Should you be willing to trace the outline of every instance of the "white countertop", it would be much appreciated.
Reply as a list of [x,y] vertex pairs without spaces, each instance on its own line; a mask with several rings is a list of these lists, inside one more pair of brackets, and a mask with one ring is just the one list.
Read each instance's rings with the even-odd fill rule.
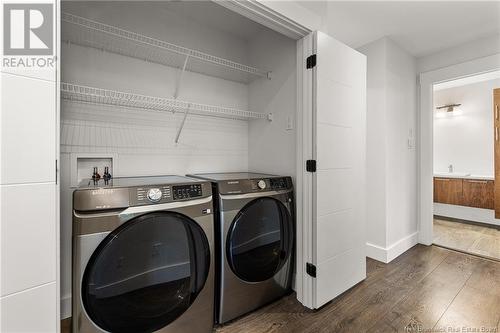
[[494,176],[482,175],[478,175],[462,173],[434,173],[434,177],[439,178],[452,178],[465,179],[486,180],[495,180]]

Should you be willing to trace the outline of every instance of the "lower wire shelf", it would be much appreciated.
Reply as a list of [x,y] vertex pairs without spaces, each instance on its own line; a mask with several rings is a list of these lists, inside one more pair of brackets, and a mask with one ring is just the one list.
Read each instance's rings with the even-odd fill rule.
[[180,112],[204,116],[209,116],[243,120],[258,119],[263,119],[272,120],[272,114],[267,114],[245,110],[197,103],[168,98],[164,98],[111,90],[68,83],[61,82],[61,98],[66,100],[94,104],[100,104],[131,108],[144,109],[159,111]]

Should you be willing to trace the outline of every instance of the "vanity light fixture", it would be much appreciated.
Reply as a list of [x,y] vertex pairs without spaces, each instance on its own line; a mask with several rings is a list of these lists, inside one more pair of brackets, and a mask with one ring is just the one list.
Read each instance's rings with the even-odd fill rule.
[[462,105],[460,104],[446,104],[448,105],[444,105],[442,106],[436,107],[437,110],[446,109],[447,112],[453,112],[455,107],[458,107]]

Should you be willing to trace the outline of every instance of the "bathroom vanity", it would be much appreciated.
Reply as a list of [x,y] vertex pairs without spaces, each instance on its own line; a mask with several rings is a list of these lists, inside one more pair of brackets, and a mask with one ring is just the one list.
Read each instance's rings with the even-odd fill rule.
[[439,175],[434,177],[434,202],[436,203],[488,209],[494,209],[494,177],[474,176],[465,176],[457,175],[443,176]]

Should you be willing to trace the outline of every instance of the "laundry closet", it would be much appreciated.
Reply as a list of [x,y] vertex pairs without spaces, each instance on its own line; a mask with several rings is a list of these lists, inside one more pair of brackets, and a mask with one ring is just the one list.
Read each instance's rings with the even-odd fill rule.
[[[246,171],[291,176],[295,185],[297,212],[297,287],[300,301],[315,309],[364,278],[364,251],[362,243],[362,217],[355,212],[355,202],[362,202],[360,183],[364,181],[364,110],[364,94],[354,95],[365,88],[363,79],[358,80],[366,70],[363,58],[339,43],[330,41],[325,34],[310,35],[299,41],[267,27],[214,2],[203,1],[143,2],[89,2],[67,1],[61,7],[60,111],[61,303],[62,318],[69,316],[71,309],[71,245],[72,193],[82,179],[91,177],[95,166],[101,174],[106,166],[113,177],[121,177]],[[340,215],[342,224],[315,224],[316,219],[327,219]],[[319,64],[325,67],[324,73],[313,71],[316,50]],[[321,235],[334,235],[338,242],[333,242]],[[326,88],[336,85],[333,93]],[[331,108],[340,110],[328,115]],[[357,225],[349,230],[352,220]]]
[[[212,2],[63,2],[61,34],[61,181],[62,233],[63,295],[71,295],[71,192],[81,179],[92,177],[93,166],[98,166],[100,174],[107,165],[113,177],[242,171],[252,171],[294,176],[295,171],[296,55],[296,42]],[[165,47],[156,44],[161,40],[170,43]],[[127,40],[129,32],[137,33]]]

